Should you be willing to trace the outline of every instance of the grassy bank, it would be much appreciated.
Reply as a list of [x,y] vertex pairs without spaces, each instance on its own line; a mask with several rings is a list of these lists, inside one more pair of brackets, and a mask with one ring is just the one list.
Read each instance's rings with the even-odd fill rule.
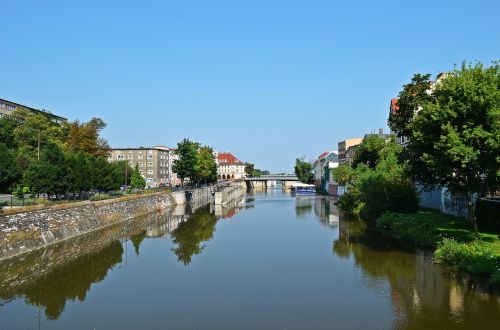
[[500,285],[500,241],[498,233],[486,232],[479,232],[479,240],[476,240],[471,225],[463,219],[444,214],[434,210],[422,209],[416,212],[408,214],[392,213],[386,213],[377,220],[377,227],[383,234],[416,247],[423,247],[435,250],[435,261],[444,265],[449,266],[458,271],[464,271],[471,274],[485,276],[495,283]]

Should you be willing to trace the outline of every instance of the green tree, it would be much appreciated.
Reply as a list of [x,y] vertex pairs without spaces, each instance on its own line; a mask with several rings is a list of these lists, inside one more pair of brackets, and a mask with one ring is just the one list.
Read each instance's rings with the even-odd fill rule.
[[312,183],[314,179],[314,175],[313,168],[310,162],[305,161],[304,158],[297,158],[296,161],[294,169],[295,174],[302,183]]
[[7,147],[7,148],[12,149],[16,147],[16,141],[14,136],[14,132],[19,123],[16,119],[9,117],[4,117],[0,118],[0,143],[4,143]]
[[132,188],[137,189],[144,189],[146,185],[146,183],[144,179],[141,175],[138,168],[138,167],[137,163],[136,166],[133,171],[131,175],[131,177],[130,184]]
[[428,93],[431,83],[430,79],[431,75],[429,74],[415,74],[412,79],[411,82],[403,86],[403,90],[399,93],[398,106],[399,108],[396,113],[390,113],[388,123],[392,130],[399,136],[404,136],[409,137],[412,131],[410,124],[415,116],[415,114],[421,110],[423,105],[430,101],[432,97],[432,94]]
[[355,170],[351,169],[353,168],[347,164],[340,164],[337,168],[333,169],[333,173],[332,174],[335,181],[340,185],[345,186],[353,180]]
[[370,135],[364,138],[362,143],[356,148],[355,155],[352,166],[355,167],[362,162],[372,169],[376,166],[380,159],[380,151],[384,148],[386,141],[377,135]]
[[188,178],[192,180],[196,177],[196,167],[198,160],[198,150],[200,146],[199,143],[193,142],[188,139],[184,139],[177,144],[177,148],[176,153],[180,159],[175,160],[173,164],[173,170],[181,180],[182,184],[184,184],[184,180]]
[[4,143],[0,143],[0,192],[6,192],[20,179],[21,175],[21,169],[11,151],[7,147]]
[[253,176],[254,172],[255,172],[255,168],[254,164],[246,162],[245,165],[245,170],[244,168],[245,173],[249,176]]
[[464,62],[460,69],[455,69],[453,73],[439,83],[434,90],[433,97],[424,103],[421,110],[411,123],[411,136],[408,149],[411,171],[414,179],[429,186],[436,185],[446,186],[451,192],[465,195],[468,202],[468,218],[477,233],[477,225],[475,217],[475,197],[498,190],[500,185],[500,66],[498,61],[485,68],[481,63],[468,64]]
[[89,157],[85,154],[81,152],[77,152],[75,153],[68,153],[66,156],[66,167],[67,169],[66,178],[67,191],[75,193],[81,193],[85,191],[90,191],[92,187],[92,181],[88,179],[92,177],[92,169]]
[[24,174],[25,185],[30,187],[30,191],[37,193],[45,193],[49,195],[55,194],[57,196],[68,191],[66,176],[67,173],[66,160],[64,155],[60,148],[55,144],[52,143],[45,146],[42,151],[40,161],[35,161],[30,164]]
[[217,164],[214,157],[212,147],[204,146],[199,149],[198,153],[197,162],[195,166],[195,181],[200,182],[200,181],[211,182],[215,182],[217,179]]

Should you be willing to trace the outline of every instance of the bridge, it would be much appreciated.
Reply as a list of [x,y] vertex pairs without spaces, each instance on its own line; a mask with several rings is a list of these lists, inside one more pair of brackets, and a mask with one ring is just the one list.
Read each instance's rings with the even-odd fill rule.
[[247,181],[300,181],[295,174],[272,174],[270,175],[263,175],[259,177],[248,177],[244,179]]
[[267,186],[272,184],[272,182],[283,182],[283,189],[288,189],[292,183],[301,181],[293,174],[272,174],[270,175],[263,175],[259,177],[249,177],[245,178],[246,184],[248,189],[255,188],[262,188],[267,189]]

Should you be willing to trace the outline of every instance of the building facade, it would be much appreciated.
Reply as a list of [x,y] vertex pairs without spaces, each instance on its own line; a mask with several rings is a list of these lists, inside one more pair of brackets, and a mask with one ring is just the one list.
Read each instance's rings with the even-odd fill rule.
[[221,153],[216,153],[217,167],[217,171],[218,179],[223,180],[232,180],[241,179],[245,177],[245,164],[229,152],[223,152]]
[[[352,165],[353,159],[354,159],[354,155],[355,147],[362,143],[363,139],[364,138],[351,138],[343,141],[338,142],[338,163],[341,164],[345,164]],[[349,153],[347,152],[349,149]]]
[[138,148],[124,148],[112,149],[108,157],[108,161],[127,161],[132,168],[138,167],[139,172],[144,178],[148,187],[157,187],[161,185],[166,185],[170,184],[170,176],[169,148],[165,147],[154,147],[150,148],[140,147]]
[[47,117],[52,123],[60,124],[67,121],[67,119],[63,117],[55,115],[47,111],[33,108],[0,98],[0,118],[12,116],[12,113],[17,110],[25,110],[30,112],[34,114],[41,114]]

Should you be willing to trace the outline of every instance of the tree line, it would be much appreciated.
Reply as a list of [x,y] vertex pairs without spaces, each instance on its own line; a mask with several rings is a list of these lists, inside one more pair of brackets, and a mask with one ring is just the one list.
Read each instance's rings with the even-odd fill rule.
[[50,195],[60,195],[69,193],[78,194],[92,190],[107,191],[118,190],[122,184],[129,184],[130,180],[125,181],[125,170],[132,174],[134,170],[125,162],[108,163],[106,157],[109,152],[108,142],[99,135],[106,124],[100,118],[93,118],[87,122],[76,121],[59,124],[51,122],[46,115],[33,113],[26,110],[15,110],[12,116],[0,118],[0,193],[7,193],[13,192],[22,193],[30,192],[34,194],[43,193]]
[[356,155],[352,167],[341,165],[333,173],[335,180],[339,183],[347,186],[347,193],[340,198],[339,205],[346,211],[360,213],[369,219],[375,219],[385,212],[413,212],[418,206],[418,195],[414,184],[421,184],[426,188],[445,187],[452,193],[467,198],[468,217],[476,232],[475,205],[478,197],[497,195],[500,187],[500,63],[495,61],[489,66],[485,66],[481,63],[464,64],[443,76],[433,83],[429,74],[415,74],[409,83],[404,85],[399,95],[398,106],[390,115],[388,122],[393,132],[399,137],[404,137],[408,142],[404,149],[396,143],[394,138],[384,141],[375,136],[365,139],[356,151]]

